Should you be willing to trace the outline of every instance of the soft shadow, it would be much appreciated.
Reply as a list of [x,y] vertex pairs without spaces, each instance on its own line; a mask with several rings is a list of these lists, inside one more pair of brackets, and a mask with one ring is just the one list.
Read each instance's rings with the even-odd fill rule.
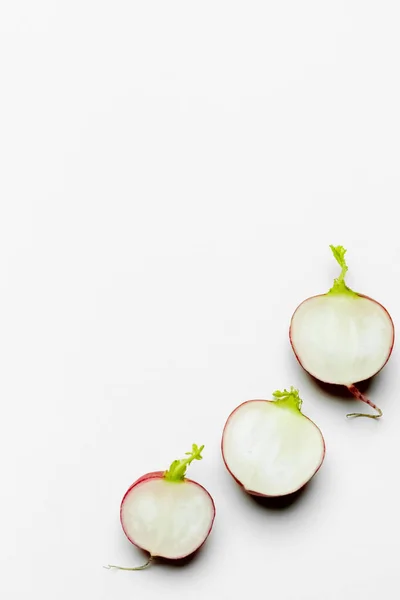
[[[348,389],[345,385],[338,385],[325,383],[320,381],[307,373],[310,380],[314,383],[315,387],[323,392],[339,405],[339,404],[343,406],[343,411],[347,414],[354,411],[364,413],[369,413],[373,414],[374,410],[356,398]],[[373,377],[363,381],[354,384],[359,391],[373,401],[374,395],[373,391],[378,382],[380,376],[380,372]],[[375,403],[381,408],[379,400]]]
[[[343,406],[343,411],[347,414],[353,412],[363,412],[368,413],[369,409],[374,412],[372,408],[361,402],[349,391],[345,385],[338,385],[326,383],[319,380],[303,369],[303,373],[307,378],[314,385],[316,389],[321,391],[327,395],[339,406]],[[375,399],[374,389],[379,384],[379,380],[382,375],[383,369],[370,378],[359,382],[353,382],[354,386],[363,394],[370,398],[372,402],[375,402],[384,414],[384,409],[381,405],[379,398]],[[359,406],[363,404],[365,405],[365,410]],[[387,374],[388,367],[385,367],[385,373]]]
[[191,564],[193,564],[198,560],[201,553],[201,547],[192,554],[184,558],[175,560],[158,557],[154,559],[154,566],[161,565],[166,568],[172,568],[170,569],[186,567]]
[[213,528],[209,535],[203,543],[195,552],[188,556],[184,558],[175,560],[158,557],[154,559],[153,566],[157,567],[157,566],[161,567],[168,569],[177,569],[185,567],[188,568],[195,564],[199,561],[204,560],[202,553],[204,552],[208,553],[212,547],[215,542],[215,534],[214,530],[215,526],[215,522]]
[[298,504],[303,502],[310,491],[313,482],[311,480],[297,491],[287,495],[278,497],[267,497],[250,494],[243,489],[242,493],[246,495],[252,503],[256,504],[264,509],[271,511],[281,511],[290,509],[293,505]]
[[[309,376],[314,383],[326,393],[337,399],[346,400],[356,400],[355,398],[347,388],[346,386],[342,385],[338,385],[326,383],[322,382],[310,375]],[[358,390],[362,393],[367,395],[369,390],[372,386],[372,380],[379,377],[379,373],[373,378],[368,379],[356,384],[355,384]]]

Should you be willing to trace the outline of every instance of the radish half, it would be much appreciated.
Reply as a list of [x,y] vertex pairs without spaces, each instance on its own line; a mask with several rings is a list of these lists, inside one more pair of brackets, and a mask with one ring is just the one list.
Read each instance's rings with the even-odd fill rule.
[[157,557],[175,560],[184,558],[195,552],[203,545],[211,531],[215,516],[215,507],[213,499],[206,489],[196,482],[185,477],[187,468],[193,460],[201,460],[204,446],[199,447],[194,444],[191,452],[186,453],[187,459],[175,460],[167,471],[152,472],[144,475],[131,485],[123,497],[120,508],[120,518],[123,530],[130,542],[150,554],[148,561],[140,567],[120,567],[108,564],[108,568],[116,568],[126,570],[140,570],[148,567],[153,559]]
[[301,366],[311,375],[322,382],[346,386],[353,395],[376,410],[378,414],[350,413],[347,417],[357,417],[361,416],[377,418],[382,416],[382,411],[356,388],[354,384],[372,377],[382,369],[389,359],[393,348],[395,335],[394,324],[387,310],[378,302],[369,297],[355,292],[346,285],[345,278],[348,269],[345,259],[346,250],[341,246],[331,246],[331,250],[342,270],[332,287],[327,293],[311,297],[300,304],[295,311],[291,319],[289,335],[292,348]]
[[302,401],[297,390],[292,387],[289,391],[277,391],[273,393],[274,400],[249,400],[238,406],[229,416],[223,431],[221,449],[225,465],[232,476],[249,494],[268,497],[284,496],[294,493],[304,486],[318,471],[325,457],[325,443],[320,429],[307,417],[301,411]]

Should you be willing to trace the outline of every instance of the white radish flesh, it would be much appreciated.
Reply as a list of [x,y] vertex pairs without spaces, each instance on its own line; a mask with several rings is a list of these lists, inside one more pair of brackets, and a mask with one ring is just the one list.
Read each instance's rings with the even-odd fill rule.
[[305,301],[297,310],[292,321],[291,340],[305,370],[321,381],[329,383],[347,385],[370,378],[380,370],[386,362],[393,342],[393,326],[387,311],[379,304],[361,296],[335,295],[337,296],[318,296]]
[[201,546],[209,534],[214,517],[214,507],[211,497],[203,487],[192,481],[171,482],[161,478],[151,478],[141,482],[130,490],[124,500],[121,510],[121,520],[123,528],[128,538],[133,543],[149,553],[153,557],[163,557],[169,559],[176,559],[185,557],[192,553]]
[[360,392],[353,384],[369,379],[382,369],[389,359],[394,343],[394,325],[388,311],[378,302],[364,295],[356,293],[345,284],[345,276],[348,269],[344,257],[346,250],[341,246],[331,246],[334,256],[342,268],[341,273],[328,293],[311,297],[300,304],[292,316],[290,327],[290,341],[295,354],[300,364],[310,375],[323,382],[336,385],[344,385],[358,398],[377,410],[378,414],[374,415],[358,413],[353,413],[347,416],[366,416],[374,418],[382,415],[381,410]]
[[222,453],[226,467],[234,478],[248,493],[263,496],[283,496],[293,493],[301,488],[311,479],[321,466],[325,455],[325,444],[320,429],[301,412],[301,402],[297,390],[274,392],[275,401],[259,400],[247,401],[235,409],[228,419],[224,429],[222,441]]

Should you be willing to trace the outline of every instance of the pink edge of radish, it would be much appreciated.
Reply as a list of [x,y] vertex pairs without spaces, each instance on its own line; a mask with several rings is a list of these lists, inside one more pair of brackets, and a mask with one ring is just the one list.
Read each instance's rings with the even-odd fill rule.
[[263,497],[280,497],[292,494],[304,487],[319,470],[324,460],[326,451],[325,441],[321,431],[315,423],[301,412],[302,401],[299,396],[299,391],[292,387],[289,391],[277,391],[273,393],[274,400],[249,400],[242,403],[231,412],[224,426],[221,442],[221,451],[224,464],[232,477],[248,494]]
[[370,379],[383,369],[391,355],[395,340],[395,329],[393,321],[387,309],[381,304],[369,296],[355,292],[346,285],[345,278],[348,269],[345,259],[346,248],[330,245],[332,253],[342,269],[340,276],[336,279],[328,292],[310,297],[298,305],[291,318],[289,329],[289,340],[296,358],[304,370],[317,380],[332,385],[344,385],[355,398],[369,405],[378,414],[350,413],[346,417],[366,417],[376,419],[382,417],[382,411],[356,387],[355,383]]
[[116,565],[105,567],[133,571],[146,569],[156,557],[171,560],[180,560],[191,555],[202,547],[212,530],[216,512],[214,502],[210,494],[202,485],[186,477],[186,470],[192,461],[202,459],[201,453],[204,447],[193,444],[191,452],[186,453],[187,459],[175,460],[167,471],[156,471],[143,475],[131,485],[123,496],[120,507],[120,519],[122,528],[127,538],[131,543],[149,554],[149,559],[144,565],[137,567],[120,567]]

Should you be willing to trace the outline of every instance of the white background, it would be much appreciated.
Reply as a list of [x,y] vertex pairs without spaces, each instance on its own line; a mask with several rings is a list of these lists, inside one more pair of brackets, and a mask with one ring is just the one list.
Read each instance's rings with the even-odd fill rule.
[[[0,596],[6,600],[127,599],[230,599],[255,593],[280,600],[399,599],[399,537],[398,472],[400,411],[398,351],[367,391],[384,412],[382,421],[344,418],[360,404],[318,387],[297,364],[288,343],[288,323],[297,304],[312,294],[327,291],[338,271],[327,245],[342,244],[348,248],[349,285],[385,304],[396,323],[400,321],[400,249],[398,211],[400,188],[400,9],[397,1],[201,1],[2,0],[0,11],[0,304],[0,453],[1,459]],[[261,506],[239,490],[222,465],[219,447],[224,420],[235,406],[248,398],[270,398],[273,389],[299,386],[304,412],[319,424],[326,438],[327,455],[322,469],[294,504],[282,509]],[[140,474],[165,468],[194,443],[205,444],[204,461],[192,465],[190,475],[208,488],[218,505],[215,526],[203,550],[185,568],[156,564],[144,572],[130,573],[104,570],[104,563],[140,564],[145,557],[125,539],[119,524],[119,504],[124,491]]]

